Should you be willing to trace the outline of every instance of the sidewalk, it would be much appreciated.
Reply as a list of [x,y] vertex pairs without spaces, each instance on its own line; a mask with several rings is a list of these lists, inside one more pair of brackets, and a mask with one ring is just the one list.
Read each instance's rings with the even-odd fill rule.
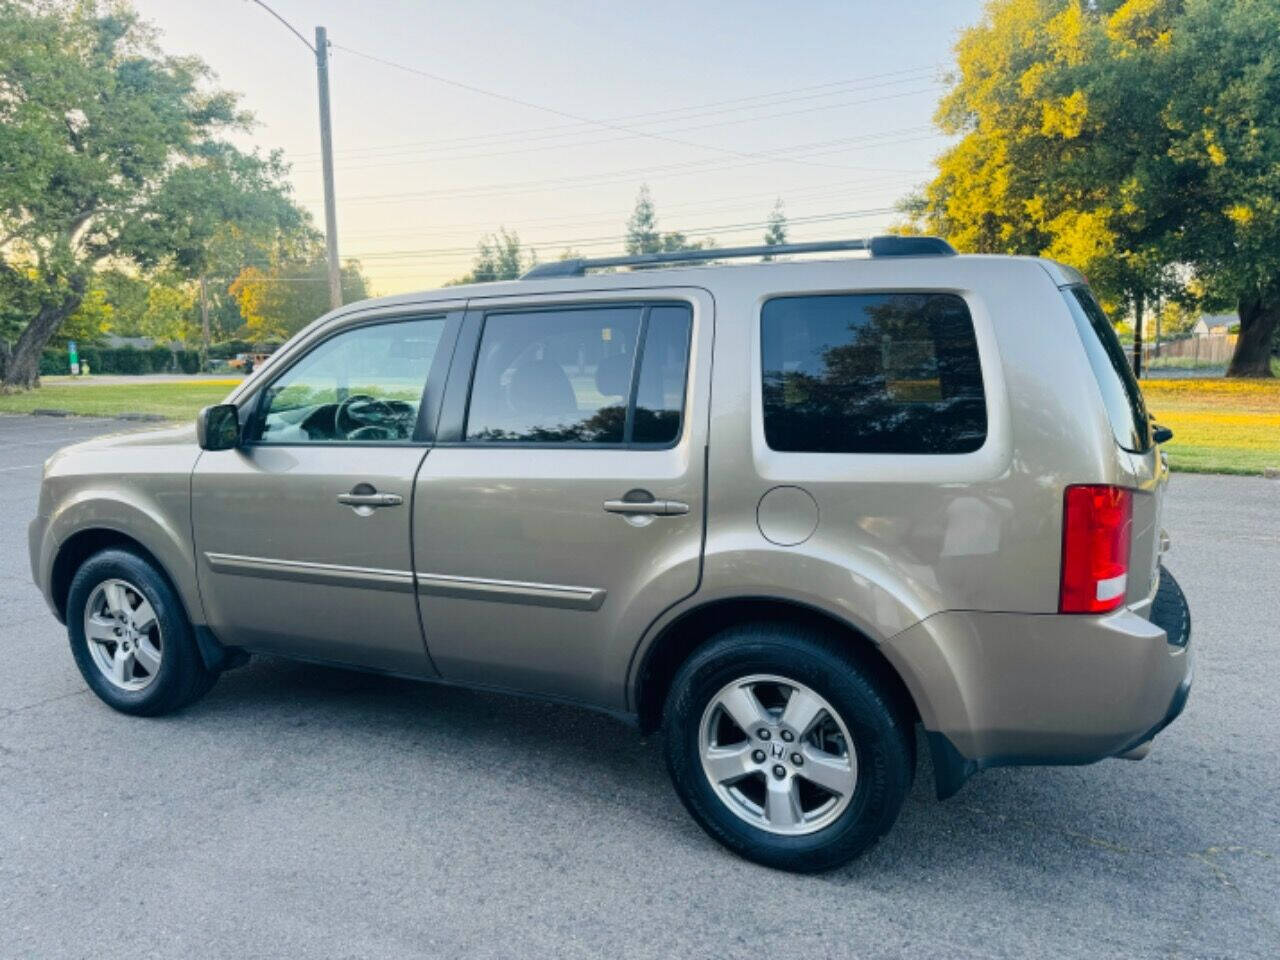
[[175,383],[189,383],[205,381],[229,381],[243,379],[244,375],[235,369],[226,371],[202,374],[156,374],[126,375],[110,374],[83,376],[58,375],[41,377],[41,383],[52,386],[89,385],[133,385]]

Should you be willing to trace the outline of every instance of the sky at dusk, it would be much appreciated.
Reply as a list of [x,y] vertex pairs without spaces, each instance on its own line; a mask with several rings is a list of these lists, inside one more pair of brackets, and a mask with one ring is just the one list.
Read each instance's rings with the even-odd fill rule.
[[[569,247],[591,256],[621,252],[625,223],[642,182],[652,189],[661,228],[729,244],[759,242],[774,198],[782,197],[795,241],[868,235],[894,221],[893,204],[928,177],[933,157],[947,144],[931,124],[958,31],[979,18],[979,0],[703,3],[456,0],[359,2],[275,0],[270,5],[310,39],[318,23],[329,30],[340,254],[360,258],[376,294],[434,287],[468,271],[479,236],[505,225],[546,260]],[[295,196],[323,223],[314,59],[294,35],[250,0],[134,0],[135,8],[158,28],[166,52],[200,55],[259,121],[246,145],[281,150],[291,164]]]

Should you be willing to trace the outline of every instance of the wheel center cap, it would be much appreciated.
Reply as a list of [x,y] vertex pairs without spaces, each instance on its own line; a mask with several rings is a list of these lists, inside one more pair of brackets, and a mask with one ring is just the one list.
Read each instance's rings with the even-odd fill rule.
[[773,759],[778,760],[785,758],[786,754],[786,745],[779,741],[774,741],[768,745],[770,753]]

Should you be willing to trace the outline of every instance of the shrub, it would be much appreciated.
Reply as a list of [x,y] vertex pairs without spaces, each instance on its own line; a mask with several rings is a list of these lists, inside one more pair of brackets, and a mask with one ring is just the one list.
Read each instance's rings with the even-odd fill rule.
[[[175,354],[170,348],[162,346],[141,350],[132,347],[108,348],[85,344],[78,348],[79,361],[89,365],[91,374],[112,374],[133,375],[176,372],[191,374],[199,372],[199,355],[197,350],[177,350],[175,372]],[[48,348],[41,353],[40,376],[63,375],[70,373],[66,349]]]
[[46,349],[42,352],[40,364],[40,375],[44,376],[65,374],[69,372],[69,360],[66,350]]

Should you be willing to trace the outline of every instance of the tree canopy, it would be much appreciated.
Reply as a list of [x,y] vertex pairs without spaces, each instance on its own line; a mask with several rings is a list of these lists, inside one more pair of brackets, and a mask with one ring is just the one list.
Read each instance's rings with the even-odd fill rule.
[[77,310],[90,289],[94,268],[104,264],[151,266],[162,263],[190,275],[207,267],[214,238],[226,222],[294,228],[306,219],[288,198],[279,160],[241,153],[221,138],[251,122],[230,93],[213,88],[207,67],[198,58],[163,55],[155,46],[153,31],[125,6],[88,0],[0,0],[0,187],[0,385],[29,387],[37,381],[39,352],[64,321]]
[[[769,246],[775,246],[787,243],[788,229],[788,224],[782,199],[778,197],[775,201],[768,218],[764,238],[764,243]],[[765,256],[765,260],[771,260],[772,256]]]
[[[259,342],[289,337],[330,309],[326,259],[318,244],[309,257],[302,259],[283,259],[265,268],[254,266],[244,268],[230,286],[229,292],[238,306],[245,325],[244,333],[251,340]],[[366,281],[357,262],[349,260],[341,269],[343,301],[349,303],[363,299],[369,295]]]
[[700,241],[692,241],[682,232],[660,232],[650,189],[647,184],[643,184],[638,191],[634,210],[626,225],[625,249],[629,255],[702,249],[714,246],[714,241],[708,238]]
[[[1105,300],[1141,314],[1152,297],[1170,292],[1198,297],[1203,307],[1238,306],[1243,329],[1231,373],[1269,376],[1268,350],[1280,311],[1280,4],[1267,0],[989,0],[981,23],[963,33],[956,50],[957,72],[936,116],[941,129],[960,138],[939,160],[937,175],[909,207],[919,227],[944,235],[960,250],[1048,255],[1084,269]],[[1181,282],[1188,274],[1199,281],[1194,290]]]

